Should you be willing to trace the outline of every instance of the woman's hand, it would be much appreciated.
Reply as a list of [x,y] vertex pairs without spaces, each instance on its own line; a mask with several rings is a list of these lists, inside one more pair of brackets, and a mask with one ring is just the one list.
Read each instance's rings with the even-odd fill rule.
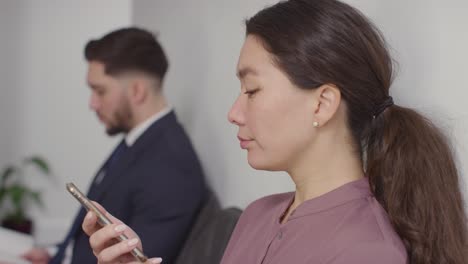
[[[93,202],[113,223],[113,224],[102,227],[97,223],[97,216],[89,210],[82,224],[83,231],[90,236],[90,245],[94,254],[97,258],[99,264],[112,264],[117,263],[136,264],[140,264],[130,252],[133,249],[137,247],[142,249],[142,245],[137,234],[134,231],[124,224],[118,219],[109,214],[104,208],[97,203]],[[151,258],[153,259],[148,259],[147,264],[155,264],[163,262],[161,258]],[[120,234],[124,234],[130,239],[119,242],[117,238]]]

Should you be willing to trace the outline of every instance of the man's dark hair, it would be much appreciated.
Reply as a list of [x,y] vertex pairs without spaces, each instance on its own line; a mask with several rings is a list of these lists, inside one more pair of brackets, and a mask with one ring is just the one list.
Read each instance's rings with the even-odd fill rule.
[[126,71],[136,71],[144,73],[157,78],[162,81],[168,68],[168,62],[165,53],[153,34],[140,28],[131,27],[117,30],[109,33],[98,39],[92,40],[87,43],[84,52],[87,61],[97,61],[104,64],[106,73],[114,76]]

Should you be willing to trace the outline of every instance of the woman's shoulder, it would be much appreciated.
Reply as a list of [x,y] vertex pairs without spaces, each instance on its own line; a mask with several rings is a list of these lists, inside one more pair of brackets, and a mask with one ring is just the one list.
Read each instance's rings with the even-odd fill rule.
[[375,263],[381,258],[385,258],[388,262],[377,262],[379,263],[405,263],[406,255],[406,250],[403,242],[394,229],[385,211],[374,197],[370,196],[365,199],[356,200],[339,221],[343,223],[334,231],[332,247],[330,248],[330,252],[335,252],[336,261],[325,263]]
[[290,202],[291,202],[294,195],[294,193],[292,192],[288,192],[286,193],[282,193],[270,195],[260,198],[256,200],[249,204],[246,210],[259,209],[269,209],[281,207],[286,205]]
[[380,263],[384,264],[397,263],[406,263],[407,257],[406,250],[403,242],[394,229],[385,211],[373,196],[369,196],[364,199],[355,200],[353,203],[349,203],[345,213],[343,213],[339,219],[339,224],[334,224],[337,226],[334,230],[332,236],[323,250],[325,252],[329,252],[328,260],[323,263],[332,264],[371,263]]
[[394,264],[402,264],[407,263],[407,259],[406,252],[402,251],[396,247],[390,244],[383,241],[374,241],[370,242],[364,242],[356,243],[349,247],[337,253],[332,259],[325,262],[325,263],[330,264],[343,264],[366,263]]
[[274,213],[281,209],[286,208],[292,200],[294,196],[294,192],[287,192],[289,193],[284,193],[269,195],[258,199],[249,204],[244,211],[243,214],[244,217],[248,216],[252,216],[254,217],[258,215],[267,216],[269,212]]

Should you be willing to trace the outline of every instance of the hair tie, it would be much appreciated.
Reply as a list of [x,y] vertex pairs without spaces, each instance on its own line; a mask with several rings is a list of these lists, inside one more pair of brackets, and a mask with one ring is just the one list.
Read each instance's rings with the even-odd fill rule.
[[384,101],[384,102],[377,106],[373,114],[373,119],[374,119],[387,109],[387,108],[392,106],[394,105],[393,98],[390,96],[388,96]]

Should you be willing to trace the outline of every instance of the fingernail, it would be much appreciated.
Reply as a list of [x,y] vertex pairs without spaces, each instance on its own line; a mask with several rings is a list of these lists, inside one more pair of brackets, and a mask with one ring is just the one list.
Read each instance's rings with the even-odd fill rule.
[[127,227],[126,225],[122,224],[117,226],[113,229],[117,232],[121,232],[124,231]]
[[88,219],[88,220],[92,218],[92,212],[91,211],[86,214],[86,219]]
[[154,258],[156,259],[151,259],[151,263],[156,264],[158,264],[162,262],[162,258]]
[[138,243],[138,239],[136,238],[134,238],[130,240],[127,242],[128,247],[129,246],[133,246],[137,244]]

